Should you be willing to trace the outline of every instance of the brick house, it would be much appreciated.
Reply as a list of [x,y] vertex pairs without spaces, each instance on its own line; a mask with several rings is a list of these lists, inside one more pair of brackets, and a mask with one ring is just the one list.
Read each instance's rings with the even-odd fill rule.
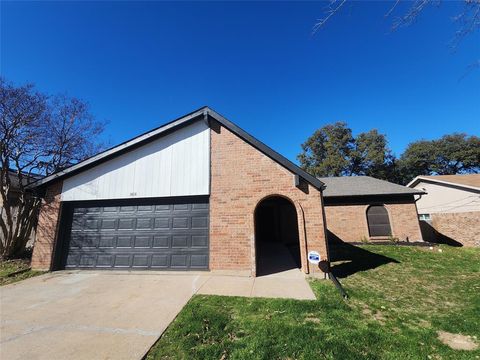
[[451,245],[464,246],[480,246],[480,174],[467,174],[463,175],[452,175],[418,176],[406,186],[426,192],[417,201],[418,210],[423,234],[426,241],[446,243]]
[[422,238],[414,195],[424,194],[422,190],[413,189],[367,176],[351,176],[347,177],[339,177],[319,178],[326,186],[323,193],[326,222],[330,239],[348,242],[383,241],[391,239],[413,242],[422,241]]
[[44,198],[39,217],[36,241],[32,258],[32,267],[36,269],[86,269],[205,270],[241,273],[255,276],[262,273],[280,270],[286,267],[298,267],[305,273],[322,273],[307,261],[308,251],[318,251],[322,260],[328,260],[324,207],[322,195],[324,184],[208,107],[204,107],[158,128],[141,135],[37,182],[34,189]]

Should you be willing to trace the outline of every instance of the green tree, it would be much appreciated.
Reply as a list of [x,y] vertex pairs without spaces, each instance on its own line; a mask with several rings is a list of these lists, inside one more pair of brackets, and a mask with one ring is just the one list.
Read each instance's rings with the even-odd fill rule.
[[354,140],[351,129],[347,127],[346,122],[338,122],[326,125],[314,132],[312,136],[308,138],[306,142],[302,144],[302,153],[297,156],[303,169],[316,176],[337,176],[344,175],[350,171],[351,167],[350,158],[350,154],[353,148]]
[[367,132],[361,133],[354,139],[354,148],[351,153],[351,171],[350,175],[364,175],[371,176],[383,179],[391,179],[392,166],[394,158],[390,150],[387,145],[387,140],[386,135],[380,133],[375,129],[374,129]]
[[316,131],[302,146],[302,153],[297,156],[303,169],[316,176],[336,176],[365,175],[372,176],[384,179],[390,179],[394,158],[387,146],[387,140],[385,135],[379,133],[376,129],[361,133],[357,137],[353,137],[351,129],[343,122],[337,122],[337,123],[326,125]]
[[417,141],[410,144],[400,158],[400,163],[403,178],[403,182],[408,182],[416,176],[423,175],[446,175],[468,173],[480,173],[480,138],[476,136],[469,136],[464,133],[453,133],[455,134],[445,135],[439,139],[430,141],[424,140]]

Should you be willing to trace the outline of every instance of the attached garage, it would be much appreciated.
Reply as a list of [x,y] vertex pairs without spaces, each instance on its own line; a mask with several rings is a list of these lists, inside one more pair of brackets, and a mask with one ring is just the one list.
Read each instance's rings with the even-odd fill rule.
[[[325,232],[322,191],[324,187],[322,182],[309,174],[208,107],[204,107],[149,132],[143,134],[41,180],[34,184],[35,192],[44,199],[40,213],[31,266],[36,269],[153,270],[198,270],[221,271],[254,276],[268,269],[298,268],[305,273],[321,272],[318,267],[308,263],[308,252],[313,250],[321,254],[322,259],[328,260]],[[292,234],[287,240],[274,234],[282,229],[255,215],[258,208],[273,202],[288,205],[288,218]],[[275,254],[295,255],[282,257],[292,260],[279,264],[284,260]],[[262,252],[267,245],[275,246],[275,251],[267,250]],[[263,266],[267,260],[273,262],[267,267]]]
[[192,269],[199,270],[208,270],[209,247],[208,243],[208,197],[196,197],[194,198],[160,199],[139,201],[116,201],[102,202],[66,203],[63,210],[65,235],[62,248],[59,255],[57,267],[69,269],[129,269],[186,270]]

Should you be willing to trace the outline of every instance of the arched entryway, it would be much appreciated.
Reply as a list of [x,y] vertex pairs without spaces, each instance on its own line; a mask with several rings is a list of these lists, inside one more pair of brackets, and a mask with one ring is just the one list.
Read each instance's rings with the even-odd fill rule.
[[261,201],[257,206],[255,212],[255,234],[256,256],[256,272],[258,276],[281,272],[301,267],[300,247],[297,214],[294,204],[285,198],[280,196],[271,196]]

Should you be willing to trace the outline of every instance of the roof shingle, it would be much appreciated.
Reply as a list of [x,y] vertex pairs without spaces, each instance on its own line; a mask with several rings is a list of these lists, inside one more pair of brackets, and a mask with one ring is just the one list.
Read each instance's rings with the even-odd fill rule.
[[415,189],[367,176],[345,176],[343,177],[322,177],[318,178],[326,185],[326,189],[322,192],[324,197],[334,197],[357,196],[388,195],[393,195],[422,194],[425,192]]

